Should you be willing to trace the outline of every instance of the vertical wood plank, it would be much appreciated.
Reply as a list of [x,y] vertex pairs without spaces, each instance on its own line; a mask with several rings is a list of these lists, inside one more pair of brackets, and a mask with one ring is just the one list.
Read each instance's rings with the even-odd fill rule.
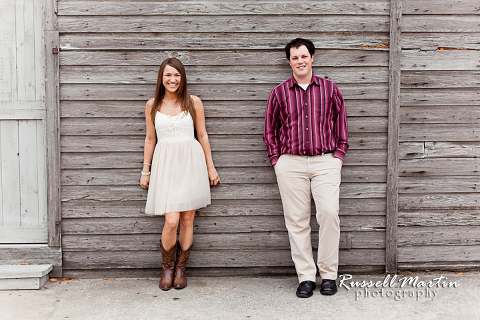
[[2,29],[0,33],[0,57],[3,57],[0,60],[0,100],[7,101],[15,101],[17,97],[16,82],[17,84],[16,73],[16,64],[15,19],[15,1],[2,2],[2,7],[0,11],[0,21],[2,21]]
[[25,56],[25,60],[22,67],[24,74],[24,82],[23,86],[25,91],[25,100],[31,101],[35,101],[36,97],[36,76],[35,76],[37,67],[35,63],[36,62],[35,55],[37,54],[35,51],[35,33],[36,33],[34,21],[35,12],[34,11],[34,0],[24,0],[25,3],[24,10],[25,49],[24,52]]
[[44,35],[45,25],[44,21],[45,5],[46,0],[34,0],[34,28],[35,32],[34,36],[35,70],[35,101],[44,101],[45,97],[45,58]]
[[38,172],[37,151],[42,145],[38,146],[36,137],[37,131],[36,124],[37,120],[21,120],[19,123],[19,155],[20,189],[20,197],[21,201],[20,205],[21,221],[21,227],[27,227],[38,226],[40,211],[39,213],[38,200],[39,196],[38,187]]
[[46,66],[45,72],[46,76],[45,92],[46,116],[45,126],[46,130],[46,148],[47,194],[48,234],[48,242],[49,246],[61,247],[61,229],[60,222],[61,218],[60,205],[60,143],[59,124],[60,120],[59,113],[59,88],[58,84],[59,78],[59,65],[58,54],[54,54],[52,50],[59,47],[59,35],[58,31],[45,31],[45,38]]
[[45,27],[44,31],[57,31],[58,29],[57,14],[57,1],[55,0],[44,0],[44,8],[45,8],[43,17],[44,21],[43,23]]
[[[2,191],[5,187],[3,184],[3,174],[2,157],[3,155],[1,146],[0,144],[0,227],[3,227],[4,225],[3,203],[3,191]],[[0,143],[1,145],[2,138],[2,121],[0,121]]]
[[[48,215],[47,206],[47,196],[46,192],[47,188],[47,181],[45,151],[46,147],[45,138],[45,127],[43,119],[42,121],[37,121],[37,129],[36,142],[39,147],[37,153],[37,163],[38,167],[37,171],[38,177],[38,211],[44,214],[40,214],[38,223],[42,226],[47,226],[47,219]],[[47,241],[48,237],[44,239]]]
[[[61,225],[56,223],[61,221],[60,192],[60,139],[59,124],[60,120],[59,111],[59,63],[58,54],[52,54],[52,48],[59,48],[59,34],[57,30],[57,0],[45,0],[44,22],[45,74],[45,103],[46,109],[45,132],[46,155],[45,153],[47,179],[46,183],[47,187],[47,215],[48,237],[48,245],[51,247],[61,247]],[[56,270],[56,276],[62,276],[63,272],[61,261],[61,249],[60,251],[60,265]]]
[[26,5],[25,0],[21,0],[19,1],[15,1],[15,28],[16,48],[15,46],[17,63],[16,62],[17,86],[17,99],[21,101],[27,100],[27,88],[28,84],[27,75],[29,67],[27,63],[28,57],[29,44],[27,32],[26,27],[26,14],[28,14],[25,9],[26,9]]
[[401,26],[402,0],[391,0],[390,16],[390,40],[389,63],[389,100],[388,123],[388,147],[387,170],[387,205],[386,228],[386,273],[395,273],[398,265],[397,258],[397,226],[398,204],[398,184],[399,162],[399,143],[400,103],[400,76],[401,66],[400,62],[401,50],[401,46],[400,42],[401,36]]
[[5,227],[20,227],[20,204],[19,181],[19,166],[18,125],[18,121],[12,120],[2,121],[0,136],[1,137],[0,146],[2,156],[1,160],[2,174],[2,187],[3,200],[2,204],[3,208],[4,224]]

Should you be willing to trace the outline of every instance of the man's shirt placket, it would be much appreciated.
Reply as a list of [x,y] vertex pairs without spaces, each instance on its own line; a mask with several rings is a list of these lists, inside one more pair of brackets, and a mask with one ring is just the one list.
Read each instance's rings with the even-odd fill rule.
[[303,130],[303,134],[305,138],[304,150],[303,154],[310,155],[314,154],[312,148],[313,148],[311,131],[311,125],[310,118],[311,120],[310,103],[307,92],[309,89],[307,86],[307,90],[300,89],[302,93],[302,108],[301,123],[303,124],[302,128]]

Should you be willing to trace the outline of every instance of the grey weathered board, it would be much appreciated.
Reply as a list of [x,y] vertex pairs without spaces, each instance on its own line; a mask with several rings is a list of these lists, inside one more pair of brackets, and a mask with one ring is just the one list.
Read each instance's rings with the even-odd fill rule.
[[[168,48],[164,50],[146,51],[120,51],[115,50],[107,51],[62,51],[60,58],[61,66],[159,66],[164,59],[173,56],[179,58],[186,67],[192,66],[284,66],[285,62],[285,55],[278,47],[276,51],[268,50],[251,50],[239,51],[225,50],[219,51],[197,50],[193,51],[183,50],[169,50]],[[316,60],[314,66],[321,67],[353,67],[360,66],[375,67],[386,67],[388,64],[388,53],[382,50],[358,50],[326,49],[318,48],[316,51]]]

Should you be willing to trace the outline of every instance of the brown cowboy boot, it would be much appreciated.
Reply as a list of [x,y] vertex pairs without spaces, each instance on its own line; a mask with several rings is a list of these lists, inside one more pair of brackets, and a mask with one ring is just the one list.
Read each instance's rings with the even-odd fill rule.
[[174,277],[174,269],[175,253],[176,245],[173,245],[168,251],[164,249],[163,245],[160,240],[160,246],[162,254],[162,271],[160,279],[159,288],[166,291],[172,288],[173,281]]
[[187,250],[183,251],[179,242],[177,242],[177,257],[175,265],[175,277],[173,283],[173,287],[176,289],[182,289],[186,287],[187,285],[187,278],[185,273],[186,265],[187,265],[189,256],[193,246],[193,243]]

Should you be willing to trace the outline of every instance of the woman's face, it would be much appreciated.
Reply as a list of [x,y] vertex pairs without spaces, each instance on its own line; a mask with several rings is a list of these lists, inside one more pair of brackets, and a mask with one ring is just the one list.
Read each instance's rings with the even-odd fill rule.
[[180,85],[181,81],[181,76],[180,72],[176,70],[176,69],[169,65],[166,65],[163,72],[163,84],[166,89],[166,91],[172,92],[173,93],[177,91]]

